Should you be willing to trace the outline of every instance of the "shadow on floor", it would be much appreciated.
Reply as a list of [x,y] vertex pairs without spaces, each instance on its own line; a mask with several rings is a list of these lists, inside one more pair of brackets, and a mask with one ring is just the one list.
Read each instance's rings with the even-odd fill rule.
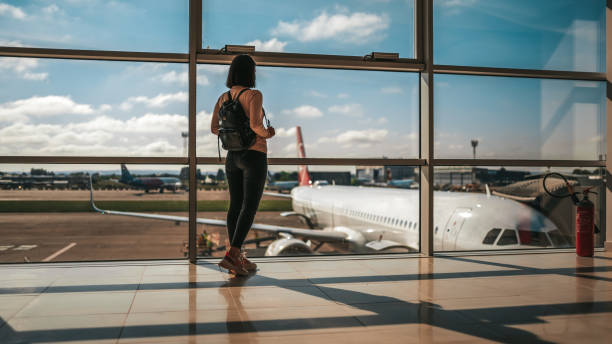
[[[511,342],[547,343],[536,335],[528,331],[511,327],[513,325],[545,323],[540,317],[555,315],[595,314],[612,311],[612,302],[592,302],[447,310],[433,303],[423,301],[409,302],[395,298],[325,286],[332,283],[350,283],[380,281],[398,281],[547,274],[559,274],[583,279],[579,272],[611,272],[611,267],[599,267],[551,269],[540,269],[501,263],[487,262],[461,257],[444,257],[453,260],[510,268],[514,270],[484,271],[460,273],[435,273],[396,275],[316,278],[308,279],[314,288],[301,288],[293,285],[286,280],[261,276],[253,277],[254,283],[249,282],[251,276],[243,278],[232,278],[227,281],[211,282],[195,282],[195,268],[190,269],[192,274],[186,283],[153,283],[144,286],[156,289],[190,289],[189,312],[195,314],[197,307],[195,291],[199,288],[231,288],[232,296],[226,298],[228,309],[240,312],[241,322],[229,319],[224,322],[197,322],[195,316],[187,323],[175,324],[114,327],[82,328],[24,331],[15,331],[0,318],[0,340],[11,342],[79,341],[117,338],[118,334],[123,338],[148,338],[202,334],[246,333],[339,328],[361,328],[369,326],[419,324],[430,326],[484,339]],[[275,286],[316,297],[323,297],[359,310],[362,315],[340,316],[300,317],[290,319],[248,320],[248,311],[242,308],[239,287]],[[134,285],[84,286],[50,287],[44,293],[122,290],[136,290]],[[20,294],[19,288],[3,288],[2,293]],[[211,264],[198,264],[202,268],[214,268]],[[367,299],[365,303],[353,303],[357,299]],[[595,276],[587,276],[607,281],[611,279]]]

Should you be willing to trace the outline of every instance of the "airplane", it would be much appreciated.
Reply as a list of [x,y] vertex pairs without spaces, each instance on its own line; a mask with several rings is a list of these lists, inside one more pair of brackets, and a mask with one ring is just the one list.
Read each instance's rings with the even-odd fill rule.
[[270,172],[268,172],[268,181],[267,185],[270,190],[275,190],[282,194],[284,190],[285,191],[289,192],[300,183],[297,182],[299,181],[274,181],[272,180],[272,176]]
[[[276,238],[267,248],[265,256],[301,255],[314,254],[325,243],[352,253],[401,252],[416,252],[420,251],[419,238],[419,191],[410,189],[327,185],[315,185],[310,179],[307,166],[301,165],[298,169],[299,186],[292,189],[291,194],[271,194],[291,199],[293,211],[282,213],[281,216],[298,216],[308,225],[309,229],[254,223],[252,230],[274,234]],[[434,250],[439,251],[487,250],[500,250],[551,247],[570,247],[568,243],[556,226],[540,212],[516,201],[492,195],[487,187],[487,194],[473,193],[434,192]],[[188,217],[103,210],[96,207],[91,188],[90,199],[92,208],[101,214],[139,217],[176,222],[188,222]],[[226,221],[198,217],[197,224],[226,227]],[[296,131],[299,158],[305,158],[305,153],[300,126]]]
[[182,183],[178,178],[172,177],[135,177],[131,175],[125,164],[121,164],[121,177],[118,182],[140,189],[144,189],[145,193],[147,193],[152,189],[159,189],[159,193],[163,193],[165,189],[175,192],[182,187]]
[[405,188],[412,188],[413,184],[416,182],[412,179],[392,179],[387,182],[388,187]]

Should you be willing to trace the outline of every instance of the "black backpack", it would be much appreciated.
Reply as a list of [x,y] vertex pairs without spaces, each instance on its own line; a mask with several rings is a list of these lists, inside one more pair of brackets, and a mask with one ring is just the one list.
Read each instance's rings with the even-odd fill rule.
[[240,95],[248,89],[243,89],[233,101],[229,90],[227,93],[229,98],[221,105],[218,116],[219,124],[218,145],[219,159],[221,159],[219,144],[219,139],[222,143],[223,149],[230,151],[240,151],[245,150],[252,146],[256,140],[256,133],[250,127],[249,119],[246,115],[239,101]]

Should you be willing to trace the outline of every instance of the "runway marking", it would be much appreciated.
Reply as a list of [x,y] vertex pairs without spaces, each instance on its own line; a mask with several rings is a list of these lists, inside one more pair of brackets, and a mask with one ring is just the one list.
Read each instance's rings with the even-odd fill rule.
[[47,257],[42,260],[44,262],[48,262],[67,251],[76,245],[77,244],[73,242],[58,251]]
[[3,245],[1,246],[0,247],[0,251],[5,251],[15,246],[13,245]]
[[12,249],[15,251],[25,251],[30,250],[37,247],[39,245],[21,245]]

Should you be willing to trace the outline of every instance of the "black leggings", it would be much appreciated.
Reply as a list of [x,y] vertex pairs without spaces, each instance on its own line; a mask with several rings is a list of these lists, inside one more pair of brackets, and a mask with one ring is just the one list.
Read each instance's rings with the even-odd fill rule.
[[227,216],[227,220],[228,238],[232,247],[241,247],[252,225],[263,191],[267,175],[267,154],[253,150],[247,150],[243,151],[229,151],[227,155],[225,166],[230,195],[230,204]]

